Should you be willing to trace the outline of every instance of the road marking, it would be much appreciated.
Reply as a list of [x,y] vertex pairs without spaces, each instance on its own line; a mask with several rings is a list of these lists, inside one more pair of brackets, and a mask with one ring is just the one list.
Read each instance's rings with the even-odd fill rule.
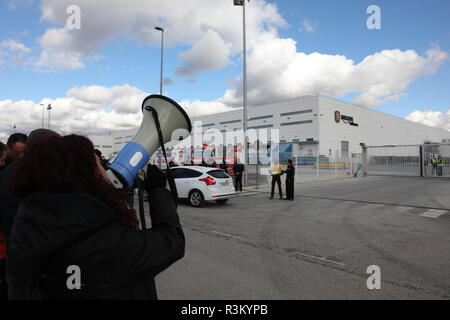
[[314,256],[301,253],[297,252],[291,252],[294,254],[309,258],[310,258],[334,264],[342,266],[345,266],[345,264],[331,260],[327,259],[328,258]]
[[235,236],[228,234],[216,231],[211,231],[211,233],[217,234],[223,236],[232,238],[240,240],[244,240],[243,238],[236,236]]
[[431,209],[421,214],[420,216],[424,217],[433,218],[437,218],[446,213],[448,211],[444,210],[439,210]]

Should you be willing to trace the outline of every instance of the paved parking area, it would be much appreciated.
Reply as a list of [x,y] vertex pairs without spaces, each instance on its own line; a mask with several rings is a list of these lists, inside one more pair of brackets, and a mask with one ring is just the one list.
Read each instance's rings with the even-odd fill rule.
[[[197,209],[181,204],[179,210],[186,236],[186,256],[156,278],[160,299],[443,299],[450,299],[450,180],[438,180],[409,177],[368,177],[296,185],[296,201],[269,200],[269,193],[252,191],[237,196],[226,205],[210,204],[203,208]],[[366,267],[377,264],[381,270],[381,290],[368,290],[366,284],[368,276]]]

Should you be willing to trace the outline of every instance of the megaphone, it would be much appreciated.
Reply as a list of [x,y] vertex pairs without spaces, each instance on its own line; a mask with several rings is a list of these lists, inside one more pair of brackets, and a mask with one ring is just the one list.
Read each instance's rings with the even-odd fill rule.
[[138,173],[148,162],[150,158],[157,149],[164,144],[171,141],[172,135],[175,130],[182,129],[182,138],[186,138],[190,133],[192,129],[191,122],[188,116],[179,104],[167,97],[162,95],[154,94],[145,98],[142,104],[143,119],[140,127],[133,139],[124,146],[106,172],[110,182],[118,189],[125,188],[131,185]]

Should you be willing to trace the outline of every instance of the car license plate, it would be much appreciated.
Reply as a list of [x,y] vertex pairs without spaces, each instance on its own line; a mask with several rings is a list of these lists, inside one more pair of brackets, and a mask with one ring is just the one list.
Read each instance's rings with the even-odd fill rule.
[[228,186],[229,185],[229,181],[225,181],[227,182],[221,182],[221,185],[224,186]]

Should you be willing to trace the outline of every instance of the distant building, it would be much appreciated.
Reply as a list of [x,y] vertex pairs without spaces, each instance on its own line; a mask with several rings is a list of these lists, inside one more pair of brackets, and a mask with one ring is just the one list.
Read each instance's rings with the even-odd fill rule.
[[[280,150],[283,154],[283,158],[292,157],[308,158],[312,157],[341,158],[355,157],[361,153],[360,142],[369,145],[398,145],[421,144],[425,142],[444,142],[450,140],[450,132],[443,129],[427,126],[363,107],[318,95],[316,96],[306,96],[291,100],[252,107],[248,108],[248,129],[279,129]],[[213,128],[219,129],[223,134],[243,128],[242,117],[242,109],[218,114],[201,116],[191,119],[192,123],[196,121],[202,121],[202,127],[203,131]],[[133,137],[137,130],[133,130],[125,132],[112,134],[108,140],[105,136],[91,138],[97,146],[113,146],[105,150],[99,147],[101,151],[107,154],[112,150],[111,155],[118,152]]]

